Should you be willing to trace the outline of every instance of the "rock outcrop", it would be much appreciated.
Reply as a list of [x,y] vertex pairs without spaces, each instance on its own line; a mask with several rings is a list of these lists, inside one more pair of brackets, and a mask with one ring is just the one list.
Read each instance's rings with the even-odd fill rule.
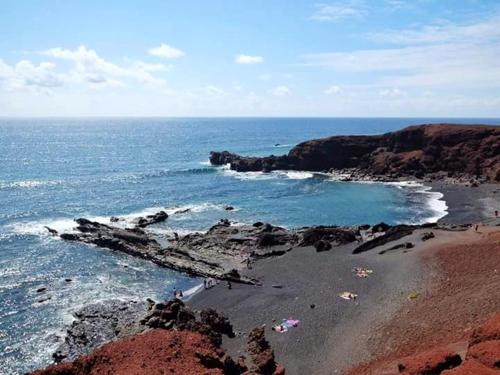
[[136,374],[195,374],[220,375],[234,373],[229,370],[231,362],[223,350],[217,347],[205,336],[196,332],[192,332],[155,329],[140,335],[128,337],[116,342],[109,343],[101,347],[91,354],[77,358],[75,361],[52,366],[44,370],[34,371],[32,375],[78,375],[111,374],[121,375]]
[[364,175],[394,179],[402,177],[431,177],[442,174],[452,177],[483,179],[487,181],[500,182],[500,126],[439,124],[411,126],[401,130],[380,135],[366,136],[335,136],[327,138],[307,141],[295,146],[286,156],[244,157],[226,151],[210,153],[210,162],[214,165],[230,164],[231,169],[242,172],[252,171],[295,170],[326,172],[333,170],[351,172],[354,179]]
[[[319,252],[330,250],[334,247],[354,243],[358,244],[352,253],[360,253],[402,238],[421,228],[447,228],[436,224],[390,226],[385,223],[347,227],[333,226],[320,226],[288,229],[266,223],[257,222],[252,225],[233,225],[227,220],[222,220],[204,233],[191,233],[184,236],[159,235],[137,225],[130,228],[105,224],[81,218],[76,220],[76,226],[72,232],[59,234],[60,238],[69,241],[76,241],[114,250],[149,260],[159,265],[193,275],[255,285],[260,283],[258,280],[245,276],[244,272],[249,262],[264,258],[281,256],[294,248],[312,246]],[[162,217],[161,213],[149,216],[151,220]],[[138,223],[142,221],[137,219],[132,221]]]
[[150,300],[142,302],[127,302],[111,301],[88,306],[75,313],[76,319],[68,329],[66,341],[54,356],[57,364],[32,373],[38,375],[49,375],[144,374],[161,373],[231,375],[284,375],[284,368],[275,362],[273,351],[265,339],[263,329],[250,332],[248,351],[251,358],[250,370],[243,355],[235,362],[221,346],[223,334],[231,338],[235,336],[232,326],[228,319],[213,309],[206,309],[198,313],[186,306],[181,300],[174,299],[160,304]]

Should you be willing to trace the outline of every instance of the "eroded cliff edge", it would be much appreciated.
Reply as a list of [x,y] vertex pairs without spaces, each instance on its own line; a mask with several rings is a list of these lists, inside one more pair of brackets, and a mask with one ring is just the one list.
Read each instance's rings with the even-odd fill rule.
[[303,142],[292,148],[288,154],[283,156],[253,157],[241,156],[227,151],[210,153],[210,162],[214,165],[230,164],[230,169],[241,172],[256,171],[270,172],[274,170],[298,170],[323,172],[348,170],[355,175],[363,174],[394,179],[405,177],[438,177],[474,178],[495,183],[500,182],[500,126],[444,124],[413,125],[398,131],[386,133],[381,135],[335,136]]

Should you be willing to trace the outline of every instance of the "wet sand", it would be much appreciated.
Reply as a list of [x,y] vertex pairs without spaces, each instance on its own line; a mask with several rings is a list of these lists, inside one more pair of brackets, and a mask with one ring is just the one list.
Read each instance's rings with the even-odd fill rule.
[[439,222],[454,224],[473,223],[482,223],[494,225],[500,222],[494,216],[495,209],[500,211],[500,185],[496,184],[482,184],[477,187],[470,187],[462,185],[445,183],[445,182],[424,183],[432,187],[433,191],[437,191],[443,193],[443,199],[447,202],[448,210],[448,215],[442,218]]

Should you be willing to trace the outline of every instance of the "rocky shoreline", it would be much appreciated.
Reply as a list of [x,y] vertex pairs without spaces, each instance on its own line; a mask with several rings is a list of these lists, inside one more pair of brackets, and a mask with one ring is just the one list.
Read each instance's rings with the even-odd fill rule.
[[[109,301],[87,306],[74,313],[75,320],[68,329],[65,341],[53,356],[56,363],[60,363],[32,373],[39,375],[107,373],[118,371],[117,366],[128,373],[136,360],[142,361],[149,360],[149,370],[154,372],[168,368],[175,374],[188,361],[196,362],[188,367],[190,373],[205,373],[213,368],[216,374],[237,375],[241,374],[284,375],[284,368],[274,361],[274,353],[264,336],[264,328],[256,327],[249,335],[246,352],[247,356],[241,355],[236,361],[222,349],[222,334],[230,338],[235,336],[231,323],[222,315],[211,309],[193,311],[177,298],[164,303],[157,303],[151,300],[140,302]],[[159,336],[160,341],[155,344],[161,348],[174,336],[170,346],[192,334],[202,341],[197,346],[203,347],[206,351],[196,350],[192,359],[188,354],[188,347],[186,343],[178,347],[179,355],[169,352],[161,363],[155,363],[159,358],[135,358],[126,352],[125,364],[113,364],[120,352],[123,343],[131,341],[136,353],[143,350],[147,353],[150,349],[150,337]]]
[[[359,253],[406,236],[421,228],[460,229],[462,226],[449,226],[442,224],[404,225],[391,226],[384,223],[373,225],[361,225],[344,227],[336,226],[318,226],[295,229],[288,229],[266,223],[257,222],[252,225],[237,225],[224,218],[205,233],[191,233],[184,236],[163,236],[149,232],[144,227],[167,220],[165,212],[161,211],[149,217],[147,226],[143,217],[135,218],[132,222],[137,223],[132,227],[120,227],[80,218],[75,220],[74,233],[59,233],[51,228],[46,228],[51,234],[67,241],[75,241],[121,252],[148,260],[158,265],[199,277],[211,278],[252,285],[260,285],[260,280],[242,275],[241,270],[248,268],[249,264],[260,259],[281,256],[294,248],[312,246],[319,252],[329,250],[333,247],[356,242],[353,254]],[[111,223],[119,222],[120,218],[112,217]]]
[[255,157],[243,156],[227,151],[218,152],[214,151],[210,153],[210,164],[215,165],[229,165],[230,169],[240,172],[258,171],[269,172],[276,170],[291,170],[336,173],[343,174],[346,180],[362,180],[367,179],[383,181],[393,181],[407,177],[432,180],[451,178],[462,182],[471,181],[476,184],[482,182],[500,182],[500,127],[483,125],[428,124],[408,127],[399,131],[373,136],[336,136],[304,142],[292,148],[288,154],[281,156]]
[[[55,366],[34,373],[38,375],[112,373],[139,367],[148,373],[159,368],[184,374],[188,363],[190,373],[241,375],[283,375],[285,368],[276,362],[273,348],[295,368],[290,368],[292,374],[310,370],[313,365],[320,371],[343,368],[339,364],[349,351],[366,341],[366,332],[378,318],[380,322],[404,304],[405,294],[419,298],[414,288],[425,284],[420,278],[419,251],[431,251],[435,243],[460,240],[469,236],[471,225],[457,219],[457,224],[391,225],[318,226],[289,229],[262,222],[241,226],[224,218],[204,233],[162,235],[149,231],[147,227],[167,221],[169,216],[164,210],[150,216],[133,218],[132,225],[124,226],[122,217],[112,217],[107,224],[80,218],[75,220],[75,230],[62,234],[49,227],[48,232],[66,241],[78,242],[125,253],[190,275],[227,281],[227,288],[219,285],[195,299],[190,308],[177,298],[171,301],[110,301],[85,307],[74,313],[75,320],[68,329],[64,342],[54,354]],[[500,128],[493,126],[458,126],[446,124],[416,126],[378,136],[333,137],[305,142],[295,147],[286,156],[244,157],[226,151],[210,153],[210,162],[214,165],[230,164],[230,168],[237,171],[305,170],[326,173],[343,181],[399,181],[418,178],[427,181],[445,181],[470,187],[485,183],[500,183]],[[304,320],[304,328],[316,334],[299,336],[296,342],[277,333],[271,337],[271,345],[265,337],[265,322],[275,323],[277,317],[289,317],[292,313]],[[337,283],[366,294],[350,305],[339,305]],[[375,268],[372,284],[353,279],[351,270],[359,264]],[[420,366],[428,360],[402,361],[401,373],[413,368],[413,361]],[[328,359],[327,343],[340,348]],[[166,345],[173,350],[160,355],[158,351]],[[213,310],[212,306],[233,316],[226,317]],[[304,353],[304,341],[311,349],[312,353]],[[355,310],[359,303],[366,305],[362,312]],[[456,367],[460,363],[453,352],[456,361],[446,368]],[[498,219],[492,219],[489,225],[498,225]],[[366,355],[359,351],[356,361]],[[337,342],[339,337],[345,337],[342,343]],[[446,354],[437,358],[439,364]],[[316,336],[321,336],[321,348]]]

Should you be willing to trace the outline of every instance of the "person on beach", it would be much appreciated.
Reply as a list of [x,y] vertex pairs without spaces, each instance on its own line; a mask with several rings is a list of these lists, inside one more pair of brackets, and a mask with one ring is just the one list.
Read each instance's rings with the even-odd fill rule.
[[250,264],[251,264],[250,258],[248,258],[247,257],[246,262],[247,269],[250,269],[251,268]]
[[204,284],[204,289],[207,289],[207,281],[205,278],[203,282]]
[[183,294],[182,290],[179,290],[178,294],[178,298],[183,298]]
[[478,232],[479,225],[477,224],[475,224],[474,227],[475,232]]
[[228,289],[232,289],[232,285],[231,280],[230,282],[228,279],[227,284]]
[[498,212],[499,214],[498,210],[495,210],[495,217],[498,217]]
[[177,298],[177,289],[175,288],[173,288],[173,298]]

